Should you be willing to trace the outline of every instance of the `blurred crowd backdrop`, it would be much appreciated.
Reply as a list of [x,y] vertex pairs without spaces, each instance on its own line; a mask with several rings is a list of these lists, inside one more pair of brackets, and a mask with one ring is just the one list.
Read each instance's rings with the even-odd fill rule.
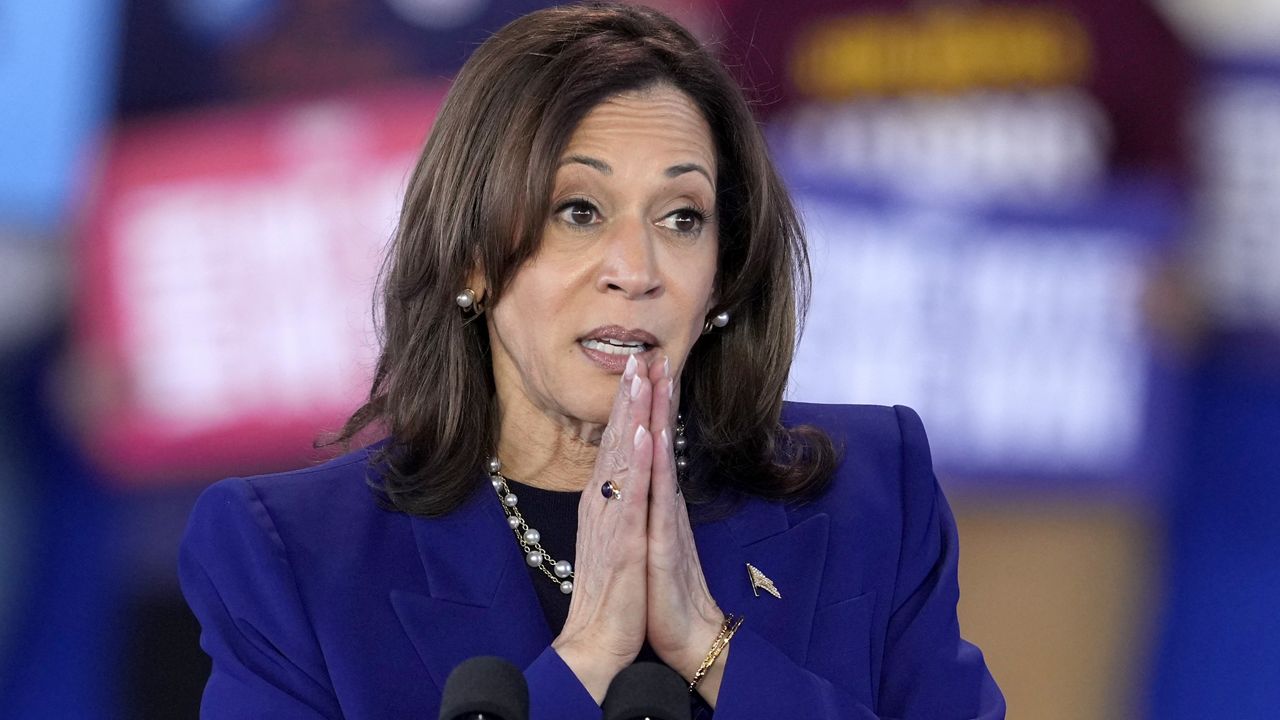
[[[807,222],[815,274],[814,300],[788,392],[795,400],[910,404],[921,412],[961,528],[961,627],[983,648],[1015,718],[1280,718],[1280,0],[673,0],[653,3],[691,26],[742,78]],[[411,164],[454,72],[490,31],[544,3],[539,0],[8,0],[0,3],[0,716],[18,718],[194,718],[208,663],[176,582],[176,548],[195,495],[216,478],[296,467],[316,460],[313,440],[338,426],[364,393],[376,347],[371,291]]]

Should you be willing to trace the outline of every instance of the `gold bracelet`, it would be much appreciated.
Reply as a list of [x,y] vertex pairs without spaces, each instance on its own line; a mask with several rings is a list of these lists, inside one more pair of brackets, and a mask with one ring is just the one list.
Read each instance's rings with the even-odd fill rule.
[[743,617],[727,614],[722,624],[720,631],[689,685],[690,693],[694,692],[697,686],[717,660],[743,621]]

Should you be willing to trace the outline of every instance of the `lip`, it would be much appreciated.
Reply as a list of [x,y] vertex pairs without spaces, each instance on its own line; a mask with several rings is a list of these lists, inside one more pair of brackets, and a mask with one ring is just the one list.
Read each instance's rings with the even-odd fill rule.
[[641,329],[629,329],[614,325],[609,325],[596,328],[584,334],[579,338],[579,342],[589,339],[606,340],[621,342],[640,342],[650,346],[658,346],[658,340],[653,334]]
[[589,360],[602,369],[612,374],[623,374],[630,354],[612,354],[585,347],[582,342],[586,340],[597,340],[634,343],[638,342],[647,345],[646,349],[636,355],[650,362],[659,342],[653,334],[641,329],[628,329],[614,324],[595,328],[579,337],[577,341],[578,348]]

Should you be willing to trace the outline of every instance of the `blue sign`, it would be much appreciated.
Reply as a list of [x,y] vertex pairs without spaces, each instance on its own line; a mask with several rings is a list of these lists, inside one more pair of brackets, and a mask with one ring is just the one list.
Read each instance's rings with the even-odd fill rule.
[[1010,483],[1029,488],[1063,485],[1129,490],[1151,480],[1164,420],[1150,408],[1165,407],[1168,393],[1144,328],[1143,297],[1147,281],[1169,250],[1177,216],[1173,196],[1153,186],[1116,184],[1087,203],[1043,208],[919,204],[895,195],[792,175],[792,185],[805,216],[815,277],[812,304],[792,375],[789,397],[797,400],[910,405],[919,410],[929,430],[937,468],[952,482],[976,484]]
[[91,160],[92,141],[97,137],[112,98],[119,13],[117,3],[109,0],[49,0],[42,2],[9,2],[0,11],[0,132],[0,225],[16,226],[42,233],[63,223],[71,197]]

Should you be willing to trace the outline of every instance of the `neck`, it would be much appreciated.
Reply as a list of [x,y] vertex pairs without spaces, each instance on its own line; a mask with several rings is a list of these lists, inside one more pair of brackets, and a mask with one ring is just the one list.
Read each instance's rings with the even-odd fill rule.
[[532,406],[521,397],[514,402],[505,402],[499,397],[500,426],[497,453],[502,462],[502,474],[522,483],[544,489],[562,491],[582,491],[593,473],[603,426],[558,417]]

